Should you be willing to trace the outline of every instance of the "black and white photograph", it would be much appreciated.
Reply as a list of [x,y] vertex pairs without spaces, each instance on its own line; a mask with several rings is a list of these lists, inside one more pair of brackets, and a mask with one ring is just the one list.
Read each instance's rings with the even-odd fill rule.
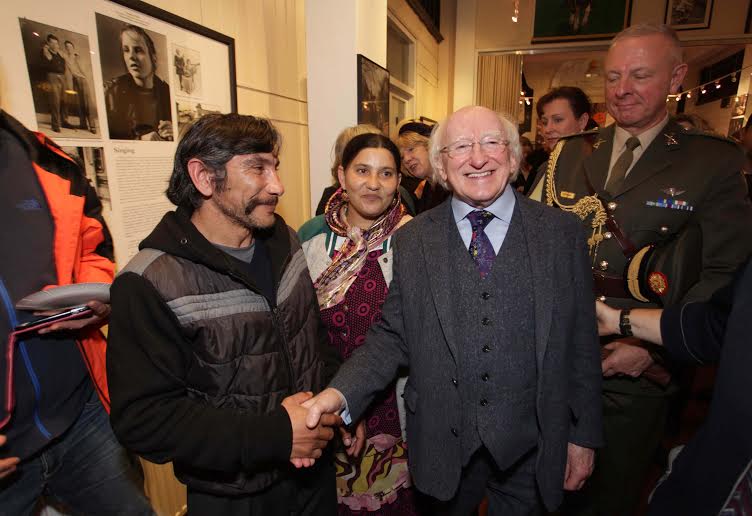
[[105,163],[104,152],[102,147],[63,146],[62,149],[65,153],[72,157],[85,172],[90,184],[94,187],[98,197],[102,203],[105,216],[108,217],[111,210],[111,198],[108,178]]
[[110,139],[156,141],[173,141],[173,124],[171,110],[170,89],[166,79],[169,74],[166,37],[151,30],[97,13],[96,20],[101,64],[105,94],[105,105]]
[[182,134],[185,128],[196,120],[207,114],[213,114],[222,113],[219,107],[200,102],[180,101],[180,100],[176,102],[176,107],[178,123],[178,134]]
[[97,115],[97,110],[92,81],[93,75],[90,48],[88,36],[68,30],[23,18],[19,19],[27,67],[38,127],[38,130],[56,138],[101,138]]
[[668,0],[666,10],[666,16],[665,23],[676,30],[703,29],[710,27],[713,0]]
[[371,124],[380,129],[383,134],[389,134],[389,71],[362,55],[357,54],[357,78],[358,124]]
[[183,95],[188,96],[201,97],[202,93],[202,85],[201,62],[199,51],[183,46],[177,45],[173,45],[173,85],[177,85],[175,91],[176,95]]

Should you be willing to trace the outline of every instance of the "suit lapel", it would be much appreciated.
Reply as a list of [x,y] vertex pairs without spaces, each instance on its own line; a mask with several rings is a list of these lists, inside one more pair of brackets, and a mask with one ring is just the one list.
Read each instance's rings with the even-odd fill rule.
[[457,346],[454,336],[452,294],[448,279],[453,274],[449,257],[449,231],[453,229],[454,223],[451,206],[451,196],[438,208],[430,211],[426,214],[430,222],[425,231],[421,233],[423,248],[423,266],[429,277],[430,286],[439,321],[446,341],[450,351],[456,361],[457,353]]
[[670,120],[661,132],[659,132],[637,162],[629,172],[624,181],[621,188],[615,193],[614,197],[621,195],[662,171],[670,166],[671,162],[670,156],[670,152],[680,149],[681,145],[675,135],[677,132],[681,132],[681,128],[679,127]]
[[599,132],[593,145],[593,151],[591,155],[586,158],[583,163],[588,180],[596,192],[601,192],[604,188],[610,164],[615,130],[613,125]]
[[531,201],[517,193],[520,212],[532,273],[531,282],[535,307],[535,347],[538,371],[542,371],[543,361],[545,355],[552,318],[552,306],[553,279],[552,275],[554,254],[545,248],[546,236],[546,227],[539,222],[544,207],[539,203]]

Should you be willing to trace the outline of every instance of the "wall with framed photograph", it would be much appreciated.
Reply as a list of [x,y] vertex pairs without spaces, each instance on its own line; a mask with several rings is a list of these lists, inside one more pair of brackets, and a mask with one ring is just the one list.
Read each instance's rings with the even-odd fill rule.
[[592,0],[564,2],[557,0],[536,0],[535,5],[532,43],[574,41],[604,39],[610,38],[628,25],[630,16],[631,0],[610,0],[606,3]]
[[357,100],[358,104],[357,115],[358,124],[370,124],[380,129],[383,134],[389,134],[389,71],[362,55],[358,53],[357,58]]
[[82,0],[67,4],[64,10],[54,0],[14,1],[4,3],[4,15],[0,21],[0,40],[5,51],[0,66],[2,107],[30,129],[44,132],[79,161],[102,197],[108,223],[114,238],[116,261],[124,265],[137,251],[137,245],[153,228],[164,213],[173,208],[164,194],[170,174],[179,129],[201,112],[237,112],[234,39],[138,0]]
[[666,13],[664,23],[676,30],[705,29],[710,28],[711,17],[713,9],[713,0],[667,0]]

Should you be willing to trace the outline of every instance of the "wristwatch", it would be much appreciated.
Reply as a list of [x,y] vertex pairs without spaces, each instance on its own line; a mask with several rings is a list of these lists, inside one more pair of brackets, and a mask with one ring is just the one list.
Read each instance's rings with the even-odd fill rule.
[[620,311],[619,325],[620,335],[626,337],[633,336],[630,320],[630,309],[624,309]]

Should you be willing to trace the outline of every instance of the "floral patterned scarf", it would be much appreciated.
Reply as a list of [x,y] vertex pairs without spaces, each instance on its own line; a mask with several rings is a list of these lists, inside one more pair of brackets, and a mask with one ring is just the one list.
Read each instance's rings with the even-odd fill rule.
[[320,308],[325,309],[338,304],[343,300],[347,291],[356,278],[367,257],[368,253],[380,247],[398,226],[405,213],[398,190],[393,201],[382,216],[378,218],[370,228],[364,231],[347,223],[346,217],[347,195],[340,187],[332,196],[327,203],[324,214],[326,222],[335,234],[347,238],[339,253],[314,283]]

